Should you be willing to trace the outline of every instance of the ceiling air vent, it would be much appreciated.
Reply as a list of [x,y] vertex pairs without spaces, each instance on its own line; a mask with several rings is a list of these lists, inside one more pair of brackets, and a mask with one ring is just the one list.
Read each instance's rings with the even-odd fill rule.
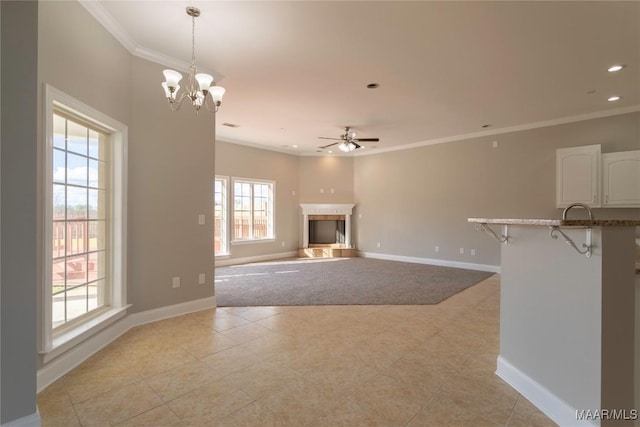
[[223,125],[222,126],[230,127],[231,128],[235,128],[239,127],[239,125],[226,122],[221,124]]

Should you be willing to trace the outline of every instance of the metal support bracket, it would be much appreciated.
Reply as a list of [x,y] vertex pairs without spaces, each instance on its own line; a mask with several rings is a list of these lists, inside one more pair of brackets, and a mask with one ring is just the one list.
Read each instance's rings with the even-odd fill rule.
[[562,236],[567,244],[573,248],[580,254],[584,255],[589,258],[591,257],[592,253],[592,247],[591,228],[585,229],[585,242],[581,246],[583,250],[579,249],[575,242],[557,226],[551,226],[550,236],[554,239],[558,239],[558,233]]
[[485,223],[480,223],[476,225],[476,229],[483,231],[492,237],[500,243],[504,243],[505,245],[509,245],[508,225],[503,225],[503,235],[499,236]]

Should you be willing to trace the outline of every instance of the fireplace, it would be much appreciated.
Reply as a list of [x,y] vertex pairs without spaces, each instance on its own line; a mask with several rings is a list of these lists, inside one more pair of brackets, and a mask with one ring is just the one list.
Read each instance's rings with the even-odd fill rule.
[[351,236],[351,217],[354,204],[301,204],[303,219],[303,248],[323,246],[331,246],[337,248],[352,249]]
[[341,245],[345,244],[345,215],[309,215],[309,246],[330,244]]

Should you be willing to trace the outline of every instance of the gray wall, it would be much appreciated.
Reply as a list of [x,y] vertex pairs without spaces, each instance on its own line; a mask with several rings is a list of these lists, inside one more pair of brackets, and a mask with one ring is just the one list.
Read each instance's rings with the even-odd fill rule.
[[[275,214],[276,219],[275,230],[276,240],[272,242],[234,244],[230,246],[231,254],[230,259],[252,257],[295,251],[299,248],[299,227],[300,215],[298,189],[299,160],[297,156],[218,141],[216,141],[216,174],[226,176],[230,178],[235,177],[270,180],[275,181]],[[234,203],[230,198],[229,203]]]
[[320,156],[314,156],[312,157],[300,157],[299,189],[300,199],[300,203],[354,203],[354,162],[352,157]]
[[[47,83],[127,125],[129,129],[128,148],[128,303],[133,304],[130,313],[176,304],[213,295],[213,232],[212,222],[215,122],[214,115],[203,113],[196,117],[189,104],[176,113],[168,110],[160,84],[163,67],[131,56],[78,2],[41,2],[40,7],[39,63],[38,68],[39,84]],[[173,276],[181,277],[181,288],[172,288]],[[207,285],[198,285],[199,273],[206,273]],[[198,214],[206,215],[205,225],[198,225]]]
[[[215,115],[202,111],[197,117],[189,104],[172,113],[164,101],[160,84],[163,67],[134,57],[131,73],[131,124],[129,129],[128,260],[128,300],[135,306],[129,311],[137,312],[206,297],[213,295],[213,205]],[[173,290],[171,281],[174,276],[181,277],[181,287]],[[198,285],[198,276],[201,272],[206,274],[206,285]],[[205,225],[198,225],[199,214],[205,214]]]
[[[602,143],[602,152],[608,152],[640,149],[640,113],[622,115],[450,143],[428,146],[407,150],[356,157],[354,167],[354,188],[356,207],[354,229],[355,243],[360,251],[492,265],[500,265],[500,247],[496,242],[466,222],[467,217],[520,218],[559,218],[561,211],[555,207],[555,152],[557,148]],[[596,218],[640,218],[640,209],[594,209]],[[494,140],[499,142],[497,148],[491,147]],[[476,256],[469,255],[472,248],[476,250]],[[459,248],[465,248],[464,256],[459,253]],[[434,246],[439,246],[440,252],[434,252]]]
[[36,208],[37,196],[37,137],[36,133],[37,105],[38,3],[1,1],[0,5],[1,15],[0,35],[2,71],[1,78],[1,124],[0,169],[1,217],[0,280],[1,284],[0,303],[1,326],[0,337],[0,423],[4,423],[36,413],[36,329],[37,259],[38,241]]

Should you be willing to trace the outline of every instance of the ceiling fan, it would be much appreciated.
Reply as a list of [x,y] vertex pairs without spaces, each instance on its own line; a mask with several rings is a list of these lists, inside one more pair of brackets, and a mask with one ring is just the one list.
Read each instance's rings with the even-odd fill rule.
[[334,140],[339,141],[323,146],[318,147],[321,149],[325,149],[334,145],[338,145],[339,149],[344,152],[349,152],[362,147],[358,142],[375,142],[379,141],[379,138],[357,138],[357,134],[355,131],[351,131],[349,127],[345,127],[345,132],[339,138],[323,137],[318,137],[319,139],[323,139]]

